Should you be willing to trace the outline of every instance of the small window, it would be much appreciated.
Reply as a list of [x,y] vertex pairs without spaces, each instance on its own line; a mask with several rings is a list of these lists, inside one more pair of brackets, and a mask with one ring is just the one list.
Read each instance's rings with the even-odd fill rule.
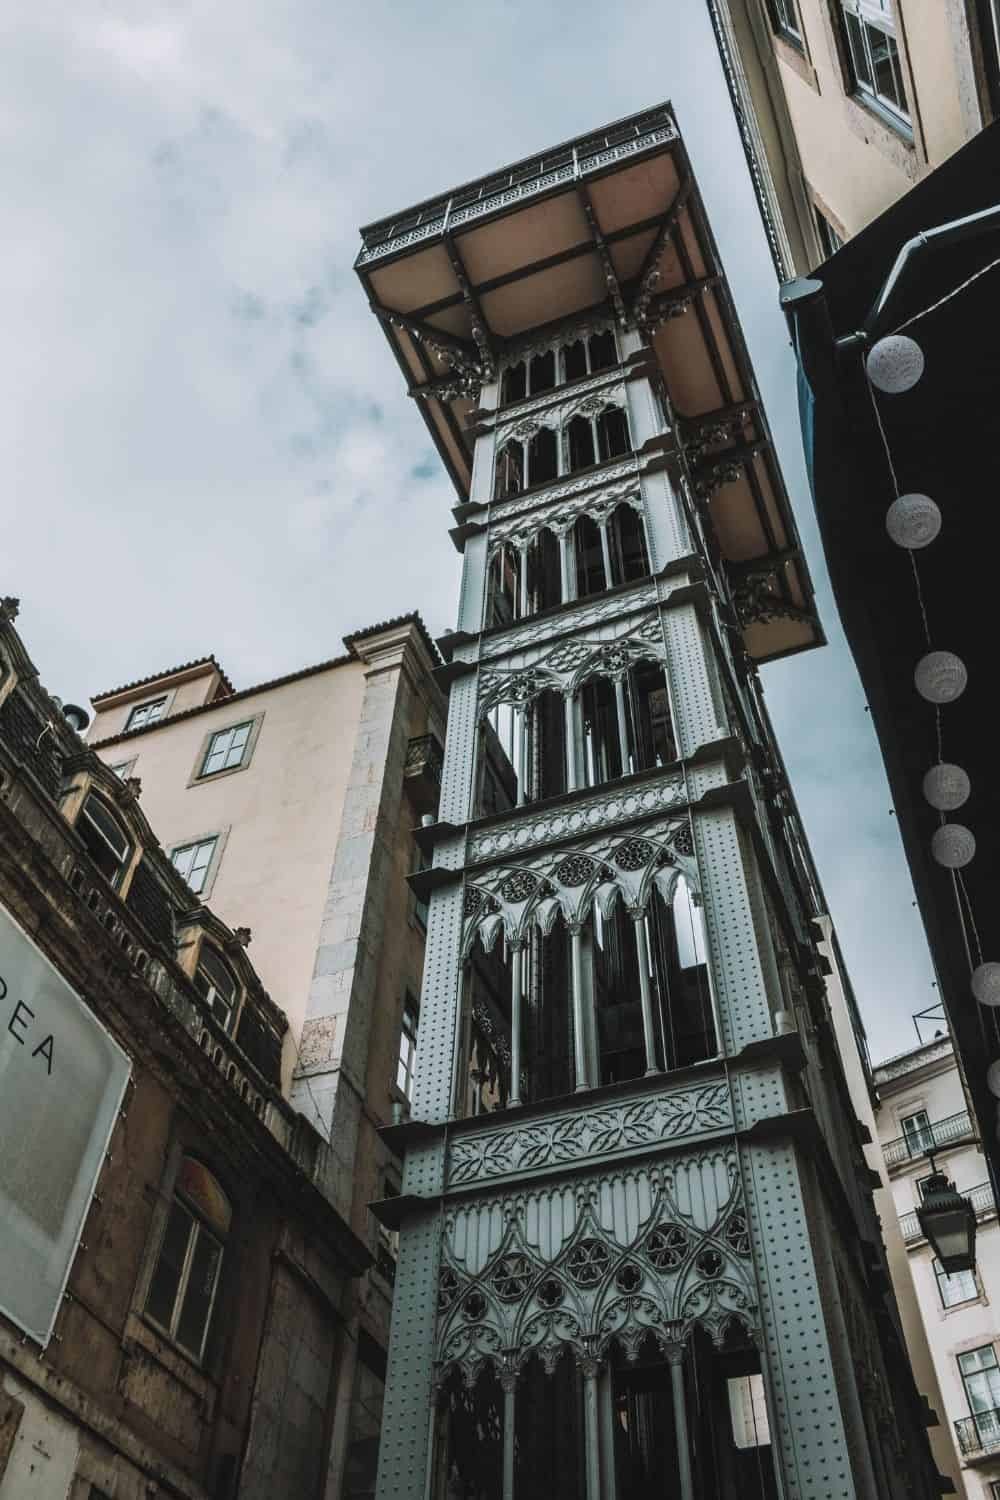
[[554,388],[556,381],[556,375],[555,354],[554,350],[549,350],[534,356],[529,362],[529,371],[530,393],[534,396]]
[[234,974],[211,946],[203,945],[194,983],[214,1018],[226,1031],[230,1031],[239,993],[239,985]]
[[129,714],[125,727],[126,731],[143,728],[161,719],[165,711],[167,700],[166,695],[159,698],[133,707]]
[[250,720],[216,732],[211,737],[205,754],[200,773],[202,777],[210,776],[226,770],[237,768],[243,764],[254,721]]
[[526,366],[524,360],[506,369],[503,374],[501,384],[501,405],[506,405],[524,399],[527,393],[526,376]]
[[591,335],[588,344],[591,370],[597,372],[614,366],[618,361],[618,357],[614,333],[610,329],[603,332]]
[[814,216],[819,240],[824,258],[829,258],[841,248],[844,242],[830,222],[820,210],[814,206]]
[[135,764],[135,759],[114,764],[108,767],[119,779],[124,780],[130,775]]
[[407,992],[404,1003],[397,1068],[396,1084],[409,1103],[412,1098],[419,1017],[419,1006],[412,994]]
[[195,894],[200,894],[204,889],[207,877],[218,841],[215,836],[175,848],[171,853],[171,860],[173,864]]
[[591,424],[584,416],[575,416],[568,425],[569,467],[571,472],[595,464],[594,436]]
[[[395,1284],[399,1246],[399,1236],[398,1231],[391,1230],[380,1224],[378,1232],[378,1244],[376,1262],[378,1271],[391,1286]],[[382,1198],[387,1199],[399,1196],[399,1184],[387,1176],[383,1182]]]
[[741,1450],[769,1446],[771,1442],[765,1396],[763,1376],[759,1373],[730,1378],[727,1383],[733,1438],[736,1447]]
[[[993,1420],[1000,1412],[1000,1368],[994,1346],[990,1343],[957,1356],[957,1361],[970,1411],[973,1415],[986,1414]],[[994,1423],[995,1430],[990,1436],[1000,1435],[1000,1428]]]
[[[429,909],[427,900],[415,894],[414,899],[413,913],[416,920],[422,929],[426,931],[428,921]],[[429,868],[429,860],[423,851],[417,846],[414,873],[419,873]]]
[[771,25],[775,34],[798,49],[803,50],[802,34],[794,0],[766,0]]
[[596,423],[599,457],[602,462],[623,455],[629,451],[630,445],[626,415],[620,408],[612,406],[607,408],[598,415]]
[[938,1289],[943,1307],[949,1308],[978,1299],[979,1293],[974,1270],[965,1270],[950,1274],[943,1271],[936,1258],[933,1263]]
[[568,382],[584,377],[588,373],[586,348],[583,340],[580,339],[564,347],[562,352],[563,358],[564,380]]
[[839,0],[852,90],[864,100],[878,105],[894,119],[908,126],[909,116],[895,31],[895,20],[891,0]]
[[231,1212],[228,1200],[213,1176],[195,1158],[184,1156],[182,1160],[146,1300],[145,1313],[167,1336],[198,1361],[202,1358],[219,1280],[224,1240],[230,1226]]
[[133,845],[104,801],[92,793],[85,798],[76,823],[76,828],[84,843],[91,858],[108,881],[117,889],[120,885],[131,856]]
[[909,1156],[912,1158],[921,1156],[934,1146],[933,1135],[926,1110],[920,1110],[901,1118],[900,1125]]

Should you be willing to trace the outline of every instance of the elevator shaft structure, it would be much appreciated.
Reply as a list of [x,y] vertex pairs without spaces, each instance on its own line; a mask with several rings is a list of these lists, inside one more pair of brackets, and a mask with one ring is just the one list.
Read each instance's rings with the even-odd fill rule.
[[377,1500],[631,1500],[656,1494],[703,1500],[764,1495],[799,1500],[934,1496],[939,1492],[887,1282],[869,1175],[833,1035],[816,919],[825,909],[760,692],[757,664],[822,644],[807,570],[731,298],[674,115],[665,104],[366,228],[356,270],[459,494],[452,539],[465,555],[457,629],[442,640],[450,714],[437,822],[417,831],[426,867],[414,880],[430,908],[412,1116],[384,1133],[404,1161],[403,1194],[373,1208],[400,1236]]

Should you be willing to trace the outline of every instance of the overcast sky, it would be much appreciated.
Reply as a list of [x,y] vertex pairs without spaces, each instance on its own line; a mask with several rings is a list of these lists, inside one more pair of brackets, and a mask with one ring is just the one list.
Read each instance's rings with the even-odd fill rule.
[[915,1041],[910,1014],[934,1001],[931,971],[862,694],[835,618],[802,467],[790,356],[774,280],[703,1],[480,0],[347,4],[342,0],[36,0],[0,13],[4,325],[0,387],[4,522],[1,591],[21,596],[20,629],[49,689],[72,701],[214,650],[239,687],[339,653],[342,633],[418,607],[435,635],[453,623],[460,564],[446,534],[455,497],[352,270],[360,224],[617,117],[672,97],[732,284],[816,580],[829,648],[764,669],[765,687],[877,1058]]

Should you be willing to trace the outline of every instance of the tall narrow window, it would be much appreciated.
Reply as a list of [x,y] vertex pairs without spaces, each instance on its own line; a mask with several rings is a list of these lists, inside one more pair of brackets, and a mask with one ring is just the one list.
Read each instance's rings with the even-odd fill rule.
[[515,365],[509,367],[504,371],[501,383],[501,404],[505,405],[524,399],[527,393],[526,374],[526,366],[523,360]]
[[215,732],[211,737],[202,764],[200,775],[204,777],[240,767],[245,761],[253,720]]
[[215,836],[175,848],[170,857],[174,866],[185,880],[193,893],[200,894],[204,889],[206,881],[218,840]]
[[528,483],[533,486],[547,482],[556,478],[558,473],[558,442],[555,432],[545,426],[531,437],[528,450]]
[[404,1002],[397,1066],[396,1084],[409,1103],[412,1099],[419,1018],[419,1008],[416,1000],[412,994],[407,992]]
[[91,793],[86,797],[77,819],[76,828],[82,839],[92,860],[111,885],[117,889],[120,885],[132,854],[133,845],[115,817],[102,799]]
[[592,334],[588,342],[588,347],[591,370],[595,372],[614,366],[618,361],[614,332],[609,330],[600,333]]
[[166,707],[167,697],[163,696],[135,706],[130,712],[125,726],[126,732],[146,727],[162,718]]
[[971,1414],[974,1421],[980,1444],[1000,1442],[1000,1374],[995,1347],[992,1343],[956,1356]]
[[214,1177],[195,1158],[183,1156],[145,1304],[146,1315],[172,1340],[198,1361],[202,1358],[217,1291],[224,1243],[231,1221],[231,1206]]
[[216,1021],[228,1032],[231,1028],[239,994],[239,986],[236,977],[212,947],[203,945],[194,983]]
[[900,1123],[903,1136],[910,1157],[919,1157],[934,1145],[933,1135],[926,1110],[920,1110],[900,1119]]
[[599,458],[602,462],[623,455],[629,451],[630,445],[627,420],[624,412],[619,407],[609,406],[598,415],[596,425]]
[[494,499],[503,499],[518,493],[524,488],[524,451],[520,442],[512,439],[501,448],[496,457],[494,492]]
[[802,33],[794,0],[768,0],[767,7],[772,28],[774,33],[798,49],[803,50]]
[[582,339],[578,339],[573,343],[565,346],[562,352],[563,358],[564,378],[567,382],[584,377],[588,373],[586,347]]
[[571,471],[592,465],[596,462],[593,430],[590,421],[580,415],[573,418],[568,427],[569,466]]
[[874,104],[886,112],[894,122],[909,126],[909,116],[895,31],[895,20],[891,0],[840,0],[846,46],[853,91],[866,102]]

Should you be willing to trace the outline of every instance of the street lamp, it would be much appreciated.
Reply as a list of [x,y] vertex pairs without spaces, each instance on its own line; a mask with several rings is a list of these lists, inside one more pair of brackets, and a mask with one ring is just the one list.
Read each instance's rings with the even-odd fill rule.
[[975,1268],[976,1215],[970,1199],[958,1194],[953,1183],[937,1169],[931,1155],[932,1174],[925,1186],[921,1202],[916,1211],[922,1233],[930,1244],[944,1272],[950,1274]]

